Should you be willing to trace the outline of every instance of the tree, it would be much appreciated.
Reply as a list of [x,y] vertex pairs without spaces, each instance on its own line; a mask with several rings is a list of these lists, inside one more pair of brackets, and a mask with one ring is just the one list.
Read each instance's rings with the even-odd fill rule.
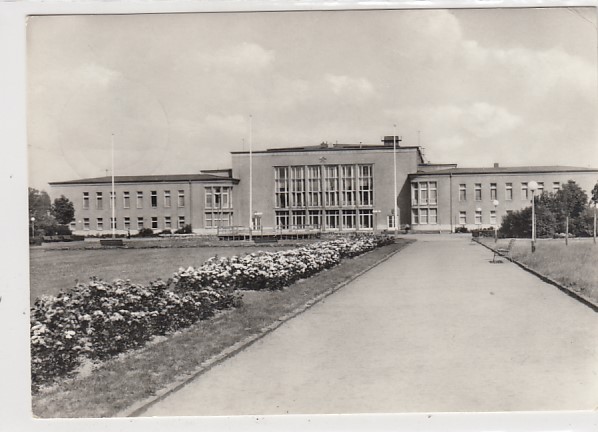
[[555,197],[559,205],[559,209],[563,216],[568,216],[571,218],[578,218],[584,211],[588,202],[588,197],[585,191],[580,187],[573,180],[569,180],[566,184],[563,185],[561,189],[556,192]]
[[75,212],[73,203],[67,198],[62,194],[61,197],[55,199],[50,211],[52,215],[60,225],[67,225],[75,219]]
[[53,235],[55,228],[56,230],[57,224],[55,219],[51,213],[51,201],[49,196],[44,190],[40,191],[34,188],[29,188],[29,221],[32,217],[36,220],[33,222],[37,232],[42,230],[44,235]]
[[598,203],[598,181],[593,188],[591,192],[592,196],[591,200],[595,203]]

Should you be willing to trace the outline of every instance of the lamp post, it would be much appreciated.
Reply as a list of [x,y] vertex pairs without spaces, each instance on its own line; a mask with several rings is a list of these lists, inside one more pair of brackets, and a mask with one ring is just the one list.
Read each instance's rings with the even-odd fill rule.
[[493,203],[495,210],[495,215],[494,234],[494,238],[496,244],[497,242],[497,220],[498,222],[497,215],[497,208],[499,204],[499,201],[495,199],[494,201],[493,199]]
[[35,217],[31,217],[30,219],[32,226],[32,238],[36,237],[35,236],[35,232],[34,227]]
[[528,188],[532,194],[532,231],[531,250],[534,254],[536,247],[536,229],[535,206],[535,192],[538,188],[538,184],[535,180],[528,183]]

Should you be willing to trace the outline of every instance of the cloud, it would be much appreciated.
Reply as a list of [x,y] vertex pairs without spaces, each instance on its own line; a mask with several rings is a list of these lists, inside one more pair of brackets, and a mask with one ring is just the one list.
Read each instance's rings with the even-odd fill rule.
[[372,83],[365,78],[361,77],[356,78],[344,75],[339,75],[325,74],[325,81],[329,84],[331,89],[335,94],[340,95],[348,93],[368,96],[374,92],[374,87]]

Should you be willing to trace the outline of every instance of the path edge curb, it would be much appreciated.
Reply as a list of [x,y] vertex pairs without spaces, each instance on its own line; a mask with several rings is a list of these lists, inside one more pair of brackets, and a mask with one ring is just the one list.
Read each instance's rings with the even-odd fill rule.
[[[561,291],[593,310],[594,312],[598,312],[598,304],[595,304],[594,302],[562,284],[555,280],[535,270],[523,263],[515,259],[511,259],[511,263],[512,262],[524,270],[534,275],[539,278],[543,281],[552,285],[556,287]],[[475,242],[488,249],[494,252],[494,249],[476,239],[474,239]]]
[[272,323],[264,327],[256,334],[249,336],[227,348],[218,354],[201,363],[195,370],[182,378],[159,390],[155,394],[132,405],[116,413],[112,418],[133,417],[137,417],[154,405],[170,395],[186,386],[198,377],[229,358],[234,356],[269,334],[288,321],[298,316],[326,298],[392,257],[417,240],[410,240],[408,243],[384,256],[379,260],[350,278],[327,290],[288,313],[280,317]]

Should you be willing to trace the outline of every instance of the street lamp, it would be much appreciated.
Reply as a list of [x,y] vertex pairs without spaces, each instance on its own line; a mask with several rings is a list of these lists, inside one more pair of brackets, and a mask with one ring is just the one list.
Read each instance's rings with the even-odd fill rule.
[[30,220],[32,224],[32,238],[36,237],[35,236],[35,232],[34,227],[35,217],[31,217]]
[[528,183],[528,188],[532,194],[532,231],[531,250],[534,254],[536,247],[535,243],[536,241],[536,229],[535,206],[535,192],[538,188],[538,184],[535,180]]
[[494,213],[495,218],[494,231],[494,236],[495,244],[497,241],[497,220],[498,222],[497,215],[497,208],[499,204],[499,201],[495,199],[494,201],[493,199],[493,203],[495,210],[495,215]]

